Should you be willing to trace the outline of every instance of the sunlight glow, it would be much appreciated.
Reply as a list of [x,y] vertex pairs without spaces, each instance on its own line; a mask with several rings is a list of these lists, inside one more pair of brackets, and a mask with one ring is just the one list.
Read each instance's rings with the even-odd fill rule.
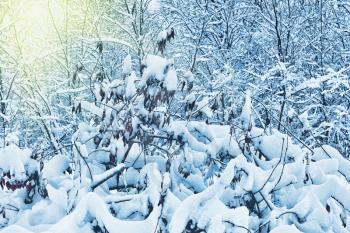
[[59,26],[63,25],[64,16],[64,12],[58,4],[56,0],[51,1],[45,0],[27,0],[23,6],[22,11],[20,17],[22,22],[18,26],[23,28],[29,37],[37,38],[41,38],[45,39],[54,30],[53,23]]
[[20,51],[22,58],[26,60],[30,63],[31,59],[36,59],[44,56],[51,51],[55,49],[55,45],[57,44],[52,42],[58,38],[57,33],[61,31],[64,25],[64,10],[63,1],[57,0],[22,0],[17,4],[13,4],[12,14],[7,16],[9,21],[14,21],[11,32],[12,36],[8,36],[8,40],[13,40],[15,39],[17,47]]

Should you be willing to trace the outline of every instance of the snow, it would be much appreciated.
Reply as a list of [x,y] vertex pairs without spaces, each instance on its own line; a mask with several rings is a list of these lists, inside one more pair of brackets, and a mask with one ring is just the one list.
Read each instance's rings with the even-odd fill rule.
[[[201,193],[192,195],[184,200],[175,211],[169,226],[169,233],[180,233],[184,231],[187,223],[190,219],[195,219],[198,223],[198,227],[205,229],[207,226],[209,232],[225,232],[225,227],[222,221],[228,221],[240,226],[248,227],[248,210],[244,207],[240,207],[236,209],[229,209],[218,199],[224,190],[225,186],[229,185],[234,175],[234,161],[231,161],[227,166],[221,179]],[[237,229],[237,232],[244,232],[244,229]]]
[[1,231],[3,233],[15,233],[13,232],[20,233],[32,233],[32,231],[27,230],[19,226],[15,225],[12,225],[6,228]]
[[[225,53],[237,50],[220,49],[222,61],[216,57],[216,47],[210,43],[210,35],[220,29],[222,22],[216,17],[206,17],[219,12],[231,1],[223,1],[219,4],[209,3],[203,7],[207,13],[191,11],[191,17],[209,18],[204,37],[197,37],[195,28],[192,34],[178,23],[159,18],[165,12],[180,12],[165,4],[163,13],[159,0],[151,0],[130,5],[130,13],[120,11],[126,22],[140,18],[139,9],[145,9],[145,20],[157,20],[142,29],[142,37],[136,36],[126,26],[122,28],[136,47],[119,40],[110,40],[119,43],[118,48],[104,42],[104,51],[97,54],[98,64],[87,59],[94,58],[95,47],[76,65],[79,81],[52,79],[65,89],[55,90],[37,101],[35,95],[30,99],[23,97],[24,102],[36,106],[37,116],[33,116],[23,110],[23,106],[12,106],[11,101],[21,97],[18,87],[27,88],[21,81],[15,82],[16,95],[10,94],[11,100],[1,100],[8,108],[0,116],[15,116],[10,121],[5,117],[2,135],[7,135],[0,151],[0,226],[3,232],[25,232],[67,233],[90,232],[146,233],[167,232],[171,233],[194,232],[223,233],[269,232],[306,233],[331,232],[344,233],[350,231],[350,162],[348,158],[348,118],[346,100],[349,87],[345,68],[337,71],[330,67],[318,74],[316,57],[313,65],[298,67],[298,61],[289,64],[287,55],[284,62],[263,59],[264,64],[236,63],[241,57]],[[158,29],[166,26],[170,29],[161,31],[156,39],[160,50],[176,26],[180,36],[184,33],[186,41],[176,39],[165,54],[175,53],[173,59],[158,51],[161,56],[148,54],[155,47],[147,38],[157,35]],[[78,114],[69,114],[72,103],[75,108],[80,107],[85,110]],[[263,41],[269,41],[262,32],[253,32]],[[107,74],[103,79],[95,80],[97,73]],[[258,39],[253,47],[262,54]],[[22,122],[22,115],[31,115],[30,120]],[[188,51],[179,52],[179,46],[187,46]],[[283,4],[278,4],[277,10],[283,12]],[[124,57],[125,44],[130,54]],[[195,6],[189,1],[181,1],[186,5]],[[238,2],[237,9],[247,6]],[[199,43],[189,44],[188,38]],[[322,96],[326,104],[319,105]],[[143,59],[141,64],[132,64],[136,61]],[[123,52],[110,51],[112,47]],[[252,51],[243,51],[249,57]],[[66,94],[57,98],[55,94]],[[277,121],[281,113],[281,122]]]
[[90,102],[82,100],[82,101],[78,102],[81,104],[81,108],[100,117],[104,116],[103,115],[103,109]]
[[153,210],[151,214],[146,220],[142,221],[124,221],[114,218],[110,213],[104,201],[97,194],[93,193],[87,193],[78,204],[75,210],[69,215],[65,217],[59,222],[54,225],[49,229],[48,233],[57,233],[62,231],[72,233],[84,232],[88,232],[89,227],[87,224],[88,219],[94,218],[108,230],[108,232],[114,233],[118,232],[143,233],[149,233],[154,232],[156,224],[157,219],[160,212],[160,209],[157,207]]
[[18,134],[17,132],[11,132],[13,133],[9,133],[6,135],[5,142],[6,145],[14,144],[18,146],[19,145],[19,141]]
[[166,40],[168,32],[168,30],[163,30],[158,34],[157,41],[159,41]]
[[205,96],[204,98],[203,96],[203,99],[197,102],[197,109],[209,118],[211,118],[213,115],[213,113],[209,106],[209,97]]
[[318,147],[314,149],[314,153],[312,157],[312,159],[313,159],[317,161],[326,159],[331,158],[333,158],[337,160],[339,164],[339,171],[349,182],[350,178],[350,170],[348,169],[350,165],[350,161],[346,159],[340,154],[338,150],[331,146],[327,145],[323,145],[322,147]]
[[287,135],[283,134],[276,130],[273,130],[273,134],[271,135],[265,135],[260,137],[256,137],[258,133],[257,134],[253,140],[256,148],[260,150],[266,158],[270,160],[274,158],[279,158],[284,156],[288,159],[292,159],[295,161],[299,160],[302,158],[303,152],[301,148],[297,145],[293,143],[291,138]]
[[130,76],[127,77],[127,81],[126,84],[127,82],[125,93],[126,98],[129,99],[130,99],[136,94],[137,90],[135,86],[135,81],[137,78],[135,73],[133,71]]
[[[140,82],[145,86],[138,86],[136,74],[132,71],[119,79],[104,83],[99,88],[106,90],[107,95],[119,92],[127,102],[116,103],[100,99],[113,108],[108,108],[83,100],[78,100],[82,107],[97,117],[104,115],[104,119],[93,119],[88,123],[80,123],[77,132],[72,136],[73,158],[68,154],[57,154],[45,160],[40,175],[47,193],[45,198],[36,193],[32,204],[26,205],[23,201],[27,194],[27,188],[16,189],[9,192],[1,191],[0,206],[11,204],[22,211],[5,210],[12,222],[2,231],[61,233],[94,232],[93,227],[104,229],[110,232],[153,233],[162,230],[172,233],[181,233],[191,227],[214,233],[257,231],[262,224],[261,232],[346,232],[343,222],[349,222],[346,211],[350,208],[350,190],[347,182],[350,178],[350,163],[336,148],[326,145],[311,150],[303,148],[291,135],[272,128],[268,130],[254,126],[251,93],[247,90],[241,114],[232,124],[241,124],[239,135],[233,131],[231,123],[205,121],[201,118],[219,119],[210,108],[211,96],[193,92],[178,98],[181,103],[191,104],[198,99],[194,111],[203,113],[190,119],[173,118],[162,127],[146,123],[155,116],[163,118],[173,111],[163,102],[157,103],[152,110],[146,110],[143,97],[135,96],[139,87],[140,96],[154,88],[156,92],[177,91],[178,79],[172,61],[158,56],[145,58],[146,66]],[[40,171],[38,162],[30,158],[32,151],[19,149],[14,139],[0,152],[0,166],[5,174],[8,170],[16,178],[24,181],[35,171]],[[312,117],[306,111],[298,116],[293,111],[289,117],[298,117],[306,129],[312,125],[304,123]],[[132,133],[125,130],[125,121],[130,122]]]
[[126,75],[131,73],[132,69],[132,63],[131,56],[129,55],[127,55],[123,61],[122,68],[122,70],[123,74],[127,74]]
[[17,180],[23,181],[30,175],[39,169],[38,165],[35,160],[31,159],[31,150],[27,149],[22,150],[15,145],[12,144],[0,150],[0,168],[2,171],[2,173],[10,173],[11,177]]
[[272,230],[270,233],[283,233],[281,232],[286,233],[301,233],[301,231],[300,231],[296,228],[294,224],[290,225],[282,225],[277,227],[273,229]]
[[93,176],[93,184],[92,182],[91,187],[95,187],[96,186],[102,181],[106,180],[110,178],[118,172],[121,172],[124,167],[124,163],[123,165],[122,163],[117,166],[106,171],[104,173]]
[[172,69],[167,73],[169,74],[165,77],[164,84],[165,88],[169,91],[175,91],[177,88],[178,83],[178,79],[176,73],[177,72],[173,69]]
[[[110,154],[105,151],[96,151],[96,146],[91,139],[100,133],[96,127],[82,123],[73,138],[80,155],[72,161],[68,156],[60,154],[45,162],[41,176],[47,180],[46,188],[48,197],[35,203],[32,207],[27,209],[15,220],[13,225],[3,231],[56,233],[64,231],[73,233],[82,232],[92,232],[92,226],[104,227],[108,232],[155,232],[163,226],[158,220],[161,214],[166,221],[168,233],[182,233],[191,221],[197,227],[207,232],[246,232],[246,229],[256,230],[260,224],[269,221],[270,232],[326,232],[335,229],[343,230],[341,217],[342,207],[350,209],[350,193],[347,181],[349,174],[349,162],[335,148],[326,145],[314,149],[313,153],[309,154],[293,141],[291,137],[274,129],[268,132],[258,127],[251,127],[248,136],[253,138],[249,149],[261,153],[263,158],[245,156],[241,141],[234,138],[229,125],[209,124],[203,121],[185,121],[172,119],[168,126],[160,131],[164,135],[168,134],[181,139],[182,148],[180,152],[173,150],[176,144],[169,147],[169,153],[174,153],[171,164],[167,171],[167,157],[153,151],[150,155],[142,154],[143,148],[138,144],[134,144],[129,151],[127,159],[121,163],[129,146],[119,138],[112,138],[108,147],[98,147],[104,150],[110,149],[116,163],[111,167],[106,167],[103,163],[108,163]],[[12,144],[3,149],[0,154],[1,164],[4,171],[12,169],[12,173],[26,174],[29,167],[24,165],[30,161],[30,150],[20,150],[16,145]],[[248,205],[252,193],[260,208],[264,210],[265,218],[258,219]],[[81,170],[75,170],[75,175],[70,176],[66,172],[75,160],[80,160]],[[134,129],[142,123],[138,117],[132,116]],[[154,111],[165,113],[166,108],[159,106]],[[11,193],[13,200],[20,190]],[[208,161],[213,161],[213,167],[207,166]],[[119,187],[114,191],[108,190],[111,187]],[[23,164],[15,167],[10,163]],[[149,130],[142,124],[143,130]],[[89,164],[88,168],[82,158]],[[6,199],[0,199],[2,204]],[[115,179],[119,175],[119,182]]]
[[185,101],[188,103],[193,103],[196,99],[195,93],[191,92],[193,93],[190,93],[187,97],[186,95]]
[[69,160],[66,156],[62,155],[56,155],[48,162],[46,164],[43,170],[43,172],[44,176],[48,179],[53,178],[58,176],[62,176],[67,169],[68,169],[70,165],[70,161]]
[[151,0],[150,2],[149,0],[148,7],[148,8],[150,12],[154,13],[160,10],[161,5],[160,0]]
[[138,182],[140,178],[140,174],[137,170],[132,167],[131,167],[126,170],[126,171],[123,175],[124,183],[128,185],[136,185]]
[[325,76],[316,78],[314,77],[311,78],[300,84],[299,86],[295,87],[294,93],[295,92],[297,92],[306,88],[314,89],[320,87],[322,83],[330,79],[330,76],[326,75]]
[[294,109],[292,108],[289,110],[288,110],[287,114],[289,118],[292,118],[296,113]]
[[184,74],[184,78],[189,82],[193,82],[194,80],[194,76],[192,72],[188,70],[188,72],[187,70]]
[[246,130],[248,130],[253,125],[253,120],[251,100],[251,94],[249,90],[247,90],[246,93],[245,98],[245,102],[242,109],[241,118],[240,116],[241,120],[242,127]]
[[146,85],[147,81],[150,79],[154,78],[159,81],[164,81],[165,87],[168,91],[172,91],[176,90],[177,86],[178,80],[175,69],[174,68],[173,60],[171,59],[162,58],[162,57],[154,55],[147,55],[143,62],[143,63],[146,67],[143,73],[141,84],[142,86]]
[[308,113],[306,110],[305,112],[301,114],[298,116],[300,120],[303,125],[304,130],[305,129],[308,129],[310,127],[308,119]]
[[67,209],[68,204],[67,201],[67,195],[66,191],[62,188],[58,189],[56,189],[49,184],[47,186],[48,195],[51,201],[58,206],[63,209]]
[[110,88],[118,88],[116,87],[120,86],[124,85],[124,81],[120,79],[116,79],[109,83]]
[[[216,125],[207,125],[203,122],[193,122],[189,123],[181,121],[173,121],[168,127],[168,132],[173,133],[175,137],[182,136],[184,141],[189,143],[191,149],[197,152],[203,152],[208,153],[208,155],[214,158],[217,157],[220,152],[227,152],[233,156],[239,155],[240,151],[239,147],[235,141],[230,141],[229,128],[224,126]],[[212,140],[206,144],[200,141],[198,137],[201,135],[196,135],[197,132],[208,138]],[[217,134],[212,133],[217,131]],[[195,131],[196,133],[190,133]]]
[[167,65],[168,64],[168,60],[159,56],[153,55],[147,55],[143,62],[146,67],[144,72],[143,75],[143,83],[145,84],[148,79],[153,76],[158,80],[161,81],[164,79],[164,69]]

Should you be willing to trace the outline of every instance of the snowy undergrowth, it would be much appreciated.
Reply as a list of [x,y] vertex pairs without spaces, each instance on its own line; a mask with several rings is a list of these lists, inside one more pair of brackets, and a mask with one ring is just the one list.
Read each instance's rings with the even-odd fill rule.
[[[83,110],[94,114],[98,120],[80,124],[72,139],[73,155],[60,154],[40,164],[39,159],[32,157],[32,151],[19,149],[17,145],[11,144],[0,151],[1,182],[2,186],[0,195],[2,232],[45,232],[49,233],[68,232],[102,232],[143,233],[166,232],[172,233],[193,232],[349,232],[350,188],[348,181],[350,164],[335,148],[327,145],[311,148],[290,133],[264,129],[256,126],[252,110],[251,93],[247,90],[241,116],[233,122],[226,120],[217,121],[220,108],[215,104],[220,93],[209,95],[199,94],[193,87],[193,79],[187,74],[182,77],[178,76],[172,60],[156,56],[147,56],[144,61],[142,74],[139,78],[132,70],[132,62],[130,56],[124,60],[123,71],[124,78],[110,81],[104,80],[95,85],[96,103],[78,99],[76,103],[77,114]],[[177,90],[179,85],[183,85],[181,92]]]

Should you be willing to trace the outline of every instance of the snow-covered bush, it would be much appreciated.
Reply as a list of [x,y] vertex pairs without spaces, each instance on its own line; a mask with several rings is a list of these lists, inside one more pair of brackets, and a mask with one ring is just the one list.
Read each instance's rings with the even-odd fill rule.
[[[143,60],[141,76],[132,70],[132,60],[129,56],[124,60],[123,77],[109,81],[104,79],[94,83],[96,101],[77,99],[75,108],[78,115],[87,112],[94,115],[89,123],[80,123],[78,130],[72,138],[74,156],[56,155],[43,166],[40,182],[44,181],[48,197],[43,196],[31,205],[31,209],[23,209],[23,204],[16,207],[20,217],[12,218],[5,231],[24,229],[35,232],[41,229],[52,233],[64,230],[68,232],[171,232],[278,232],[282,231],[297,232],[348,232],[348,217],[350,205],[348,181],[350,177],[348,161],[332,146],[320,146],[313,149],[289,131],[285,134],[279,130],[259,127],[259,120],[253,110],[253,97],[250,91],[246,91],[241,113],[236,113],[237,117],[222,117],[223,108],[217,95],[207,95],[189,91],[198,89],[190,87],[193,77],[179,77],[172,60],[150,54]],[[26,168],[32,163],[19,157],[22,167],[9,167],[3,162],[3,170],[15,177],[27,177],[25,171],[40,171]],[[27,158],[16,146],[10,145],[4,149],[2,156],[5,160],[15,150]],[[181,85],[189,86],[187,90]]]
[[1,170],[0,178],[1,192],[0,196],[1,200],[0,204],[1,206],[1,225],[5,225],[14,221],[17,217],[18,212],[20,212],[22,208],[28,208],[39,200],[47,196],[46,190],[41,178],[40,163],[32,158],[32,152],[28,149],[20,149],[16,144],[10,144],[0,150],[0,172]]
[[[281,1],[155,1],[113,1],[104,2],[107,14],[101,13],[101,19],[106,20],[99,40],[82,38],[81,49],[71,72],[70,57],[66,57],[65,74],[69,80],[61,92],[62,96],[49,101],[35,89],[46,107],[41,107],[36,98],[28,100],[29,106],[35,106],[36,118],[27,119],[18,129],[35,128],[28,141],[25,131],[19,133],[20,140],[6,128],[9,117],[3,114],[4,147],[0,149],[1,188],[0,193],[0,222],[3,232],[72,232],[173,233],[206,232],[212,233],[245,232],[349,232],[350,182],[348,100],[348,69],[334,66],[333,60],[341,59],[344,65],[343,50],[330,59],[330,53],[316,47],[331,40],[327,32],[315,42],[303,33],[297,36],[301,28],[318,31],[313,1],[292,1],[285,4]],[[114,27],[120,27],[121,37],[130,41],[103,37],[104,33],[112,31]],[[326,13],[336,18],[339,11],[326,3]],[[314,57],[315,63],[303,61],[314,52],[323,58]],[[307,17],[299,16],[299,12],[311,12]],[[307,26],[295,24],[292,19],[296,22],[305,22]],[[60,118],[53,117],[61,109]],[[29,145],[34,149],[19,149]],[[335,69],[326,68],[326,62]],[[341,28],[336,31],[343,37]],[[344,50],[347,42],[342,40]],[[41,126],[41,131],[32,126]]]

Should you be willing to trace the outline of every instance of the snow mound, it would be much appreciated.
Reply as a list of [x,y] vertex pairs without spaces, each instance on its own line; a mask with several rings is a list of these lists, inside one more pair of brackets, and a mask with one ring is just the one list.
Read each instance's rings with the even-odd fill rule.
[[28,148],[23,150],[13,144],[12,144],[0,150],[0,167],[3,173],[10,173],[11,177],[15,179],[20,181],[24,181],[28,176],[39,170],[38,164],[35,160],[31,159],[31,152]]
[[141,82],[141,85],[144,86],[153,79],[155,79],[159,81],[164,81],[164,86],[168,91],[172,91],[176,90],[177,86],[178,80],[175,69],[174,68],[173,60],[171,59],[162,58],[162,57],[154,55],[147,55],[143,62],[144,69]]

